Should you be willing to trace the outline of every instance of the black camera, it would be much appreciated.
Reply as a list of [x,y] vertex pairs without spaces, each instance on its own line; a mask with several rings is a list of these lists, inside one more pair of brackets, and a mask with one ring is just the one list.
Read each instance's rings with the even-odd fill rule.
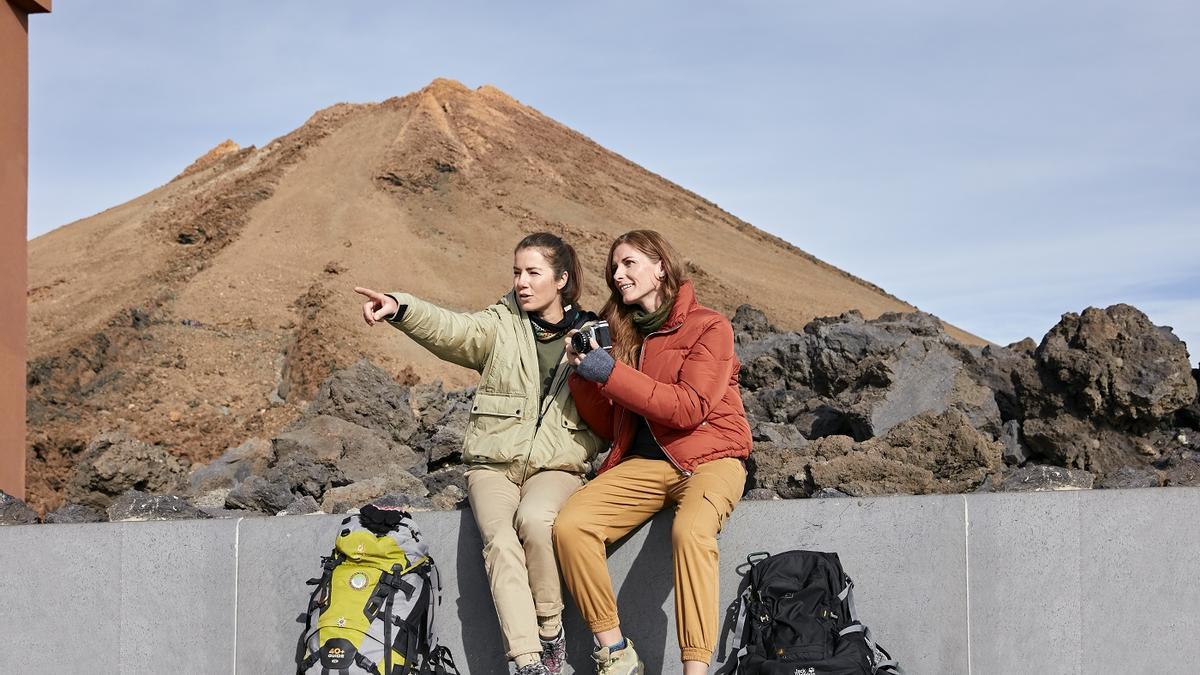
[[603,350],[611,350],[612,346],[608,323],[604,321],[599,321],[582,329],[571,336],[573,350],[585,355],[592,350],[591,340],[594,339]]

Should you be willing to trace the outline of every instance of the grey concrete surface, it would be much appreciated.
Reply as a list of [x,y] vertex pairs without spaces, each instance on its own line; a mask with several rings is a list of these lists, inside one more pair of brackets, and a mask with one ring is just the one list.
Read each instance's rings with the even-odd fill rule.
[[971,650],[971,674],[1038,673],[1079,673],[1081,582],[1079,564],[1079,491],[1049,493],[981,495],[967,500],[969,551],[968,561]]
[[1200,566],[1200,522],[1194,517],[1200,504],[1200,491],[1191,487],[1144,490],[1090,491],[972,496],[967,499],[970,593],[971,674],[1002,675],[1013,673],[1080,674],[1103,673],[1184,673],[1200,669],[1200,643],[1192,638],[1200,627],[1200,585],[1194,581]]
[[0,529],[0,594],[4,608],[0,618],[0,631],[9,647],[0,650],[0,673],[230,673],[234,666],[235,645],[232,610],[235,588],[233,583],[237,521],[209,521],[27,526]]
[[[1200,489],[1173,489],[741,503],[722,532],[721,607],[732,601],[739,578],[735,569],[748,553],[799,548],[836,551],[855,583],[860,616],[912,675],[1018,673],[1189,672],[1200,659],[1200,585],[1191,582],[1200,566]],[[212,521],[0,527],[0,627],[8,648],[0,650],[0,673],[289,673],[300,626],[294,621],[307,602],[305,579],[316,575],[339,527],[340,515]],[[479,538],[469,511],[416,514],[442,573],[443,595],[436,626],[465,674],[507,673],[483,568]],[[624,626],[647,660],[647,673],[679,672],[669,540],[670,516],[663,513],[614,547],[609,560]],[[568,600],[567,624],[571,666],[588,673],[589,634]]]

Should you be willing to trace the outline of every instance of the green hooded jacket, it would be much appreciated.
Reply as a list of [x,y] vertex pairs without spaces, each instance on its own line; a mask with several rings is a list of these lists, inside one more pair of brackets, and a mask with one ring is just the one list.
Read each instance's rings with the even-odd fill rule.
[[566,383],[571,368],[562,357],[545,400],[540,401],[541,385],[536,347],[528,315],[520,309],[512,292],[480,312],[456,313],[405,293],[389,293],[402,307],[392,324],[440,359],[481,372],[481,379],[474,397],[463,446],[463,462],[469,465],[486,465],[505,472],[518,485],[540,470],[559,470],[582,474],[588,470],[590,462],[607,443],[594,434],[580,418]]

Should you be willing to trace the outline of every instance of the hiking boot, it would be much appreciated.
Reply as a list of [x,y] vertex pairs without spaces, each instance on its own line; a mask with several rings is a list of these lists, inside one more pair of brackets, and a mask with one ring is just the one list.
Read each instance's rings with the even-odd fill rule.
[[565,662],[566,649],[565,636],[565,631],[560,627],[558,635],[550,640],[544,638],[540,638],[542,648],[541,661],[545,668],[547,673],[551,675],[561,675]]
[[547,675],[549,672],[545,666],[540,662],[535,662],[516,669],[515,675]]
[[626,638],[626,645],[623,649],[612,650],[608,647],[600,647],[593,651],[592,657],[595,662],[597,675],[644,675],[644,665],[639,659],[633,645],[632,641]]

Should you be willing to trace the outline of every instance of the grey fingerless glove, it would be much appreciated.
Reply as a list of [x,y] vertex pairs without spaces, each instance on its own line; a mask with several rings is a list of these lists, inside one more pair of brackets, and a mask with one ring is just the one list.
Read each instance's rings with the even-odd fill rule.
[[586,355],[577,368],[579,375],[588,380],[602,384],[606,383],[616,363],[609,352],[603,349],[594,349]]

